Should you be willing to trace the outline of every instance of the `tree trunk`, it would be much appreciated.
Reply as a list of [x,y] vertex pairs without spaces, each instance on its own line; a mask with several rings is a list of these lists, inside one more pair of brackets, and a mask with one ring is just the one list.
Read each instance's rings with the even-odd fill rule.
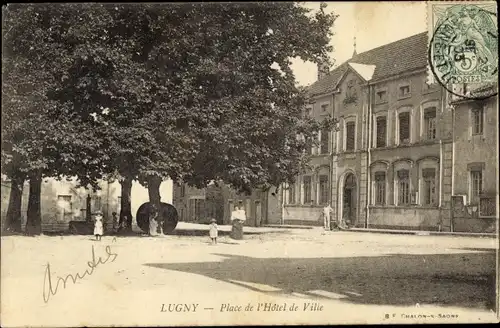
[[150,176],[147,181],[148,187],[148,192],[150,205],[157,211],[156,222],[150,222],[150,234],[155,235],[162,232],[163,217],[161,209],[161,205],[160,186],[162,182],[161,178],[157,176]]
[[11,181],[9,201],[6,217],[3,228],[4,232],[16,233],[20,233],[22,231],[21,224],[21,208],[23,188],[24,182],[24,178],[19,176],[13,176]]
[[132,232],[132,222],[131,201],[131,197],[132,179],[129,177],[125,177],[120,181],[121,187],[121,202],[120,206],[121,208],[119,218],[119,230],[123,231]]
[[41,194],[42,174],[39,172],[30,176],[29,187],[29,194],[27,214],[26,231],[27,235],[40,235],[42,231],[41,222]]
[[91,196],[92,195],[88,194],[86,200],[86,220],[87,222],[91,222],[92,220],[92,213],[91,200]]

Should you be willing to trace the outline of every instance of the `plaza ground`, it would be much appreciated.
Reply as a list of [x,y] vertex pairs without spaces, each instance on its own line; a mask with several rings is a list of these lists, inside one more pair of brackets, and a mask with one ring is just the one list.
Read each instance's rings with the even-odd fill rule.
[[[174,235],[154,238],[137,236],[117,237],[106,236],[98,243],[89,236],[51,236],[29,237],[16,236],[2,237],[1,326],[70,326],[191,325],[274,324],[405,323],[423,322],[427,323],[486,322],[498,321],[494,313],[495,293],[496,239],[470,237],[397,235],[351,232],[324,232],[321,228],[306,229],[246,228],[245,240],[237,241],[228,238],[230,226],[221,227],[219,242],[213,246],[209,244],[208,226],[180,223]],[[43,297],[45,271],[49,263],[53,286],[59,276],[82,274],[88,269],[87,262],[92,260],[92,246],[97,258],[108,259],[107,253],[117,254],[116,260],[100,264],[88,275],[73,284],[71,280],[45,303]],[[168,308],[175,309],[174,303],[189,305],[189,312],[168,312]],[[181,305],[176,310],[188,310],[187,306]],[[273,306],[274,311],[263,311]]]

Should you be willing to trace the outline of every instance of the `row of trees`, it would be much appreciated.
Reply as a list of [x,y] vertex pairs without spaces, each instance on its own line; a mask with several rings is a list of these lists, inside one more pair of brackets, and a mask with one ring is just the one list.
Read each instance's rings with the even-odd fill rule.
[[130,192],[133,179],[148,187],[150,201],[159,208],[159,185],[166,178],[201,188],[211,181],[222,181],[241,191],[249,191],[253,188],[269,188],[293,179],[306,163],[303,150],[319,130],[334,123],[329,119],[319,123],[301,116],[306,96],[305,91],[296,87],[290,59],[298,57],[308,61],[319,62],[327,60],[332,26],[337,16],[324,13],[324,6],[313,12],[295,3],[183,4],[10,4],[3,8],[2,103],[2,171],[12,182],[8,209],[4,230],[21,231],[21,197],[24,183],[29,180],[29,194],[26,233],[41,234],[40,192],[43,177],[63,178],[76,176],[81,186],[97,188],[99,179],[118,177],[122,186],[121,218],[130,217]]

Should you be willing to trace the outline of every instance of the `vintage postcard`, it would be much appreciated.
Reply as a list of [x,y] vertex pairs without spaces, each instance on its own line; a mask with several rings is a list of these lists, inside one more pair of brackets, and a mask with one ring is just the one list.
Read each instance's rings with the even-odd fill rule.
[[1,327],[63,327],[413,324],[494,323],[499,322],[498,45],[497,5],[494,1],[360,2],[103,3],[9,4],[2,7],[1,315]]

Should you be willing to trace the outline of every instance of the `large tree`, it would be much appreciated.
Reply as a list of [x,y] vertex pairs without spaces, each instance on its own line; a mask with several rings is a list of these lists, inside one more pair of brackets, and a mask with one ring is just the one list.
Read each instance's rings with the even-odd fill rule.
[[[47,120],[58,126],[60,121],[78,122],[79,136],[66,145],[72,169],[60,167],[62,155],[44,152],[35,154],[34,159],[42,158],[46,167],[44,171],[51,174],[78,174],[87,184],[106,174],[118,172],[122,179],[125,193],[129,192],[130,182],[136,179],[148,187],[151,202],[159,207],[159,185],[166,177],[200,187],[213,180],[221,180],[240,190],[277,185],[293,179],[305,162],[303,151],[306,146],[305,140],[311,140],[322,127],[331,125],[331,120],[326,120],[321,124],[301,117],[305,96],[296,86],[290,60],[296,57],[315,62],[325,60],[330,49],[329,40],[335,16],[324,13],[323,8],[314,13],[296,3],[198,4],[119,4],[27,5],[16,7],[17,15],[29,23],[13,23],[16,32],[9,41],[17,45],[24,37],[23,47],[11,53],[14,63],[19,57],[36,62],[36,72],[47,72],[44,81],[47,86],[41,92],[45,110],[40,113],[40,120]],[[75,153],[81,154],[85,165],[71,160]],[[41,144],[57,145],[52,135]],[[35,57],[25,55],[26,46],[31,50]],[[24,136],[26,145],[37,139]],[[68,136],[70,129],[62,129],[61,136]],[[86,138],[92,142],[80,145]],[[121,197],[125,203],[131,197]]]
[[43,177],[54,177],[59,179],[76,175],[82,184],[97,187],[97,181],[102,175],[102,164],[98,161],[103,157],[99,150],[97,136],[92,133],[92,126],[73,113],[73,105],[69,103],[61,103],[50,98],[50,93],[60,87],[61,81],[57,79],[62,67],[54,58],[62,51],[64,45],[55,41],[53,31],[57,26],[51,25],[43,10],[32,6],[8,6],[3,12],[3,16],[2,89],[2,173],[11,178],[11,193],[4,230],[17,232],[21,231],[21,199],[23,183],[28,179],[30,183],[26,227],[26,232],[33,234],[41,234],[41,207],[40,196]]

